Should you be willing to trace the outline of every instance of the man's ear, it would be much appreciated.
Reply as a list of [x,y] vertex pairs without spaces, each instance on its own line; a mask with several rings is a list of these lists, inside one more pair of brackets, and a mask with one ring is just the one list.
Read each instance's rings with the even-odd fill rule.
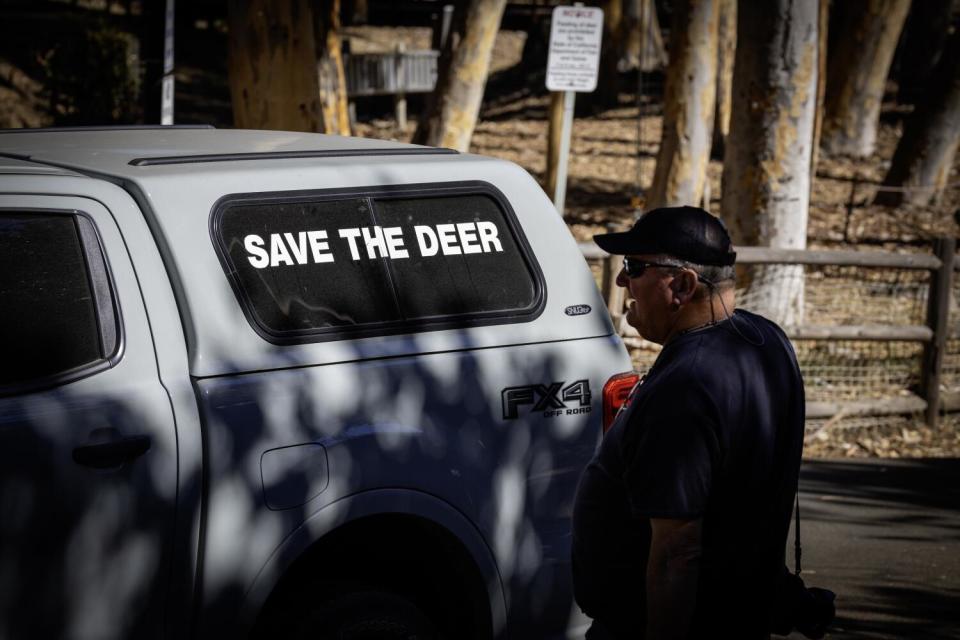
[[696,274],[692,271],[688,269],[683,269],[673,278],[670,284],[674,301],[682,305],[688,303],[695,295],[698,285],[698,280]]

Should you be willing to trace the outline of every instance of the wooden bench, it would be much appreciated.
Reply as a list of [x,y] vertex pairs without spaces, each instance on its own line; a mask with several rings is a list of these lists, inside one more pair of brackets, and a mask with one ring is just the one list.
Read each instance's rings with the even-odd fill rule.
[[355,121],[355,106],[353,98],[358,97],[386,95],[394,95],[395,115],[398,128],[405,129],[407,121],[406,94],[433,92],[436,83],[439,52],[434,50],[406,51],[400,44],[394,52],[382,53],[344,54],[344,63],[351,122]]

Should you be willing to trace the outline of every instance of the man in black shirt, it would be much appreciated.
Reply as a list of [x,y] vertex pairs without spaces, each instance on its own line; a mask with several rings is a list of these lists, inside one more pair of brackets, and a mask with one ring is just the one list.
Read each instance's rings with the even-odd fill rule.
[[784,570],[784,552],[798,476],[804,429],[804,391],[793,348],[780,328],[760,316],[734,308],[734,253],[723,223],[700,208],[676,207],[648,211],[630,231],[596,236],[597,245],[611,253],[626,256],[617,280],[633,297],[626,319],[645,338],[664,346],[644,380],[635,387],[582,476],[575,501],[573,525],[573,566],[576,601],[594,621],[587,639],[715,637],[760,638],[769,636],[769,612],[776,579]]

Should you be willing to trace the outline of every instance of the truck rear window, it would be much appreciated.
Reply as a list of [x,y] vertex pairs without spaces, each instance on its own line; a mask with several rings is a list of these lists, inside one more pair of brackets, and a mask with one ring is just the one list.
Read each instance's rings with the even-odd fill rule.
[[276,343],[303,342],[529,320],[539,313],[544,302],[542,279],[505,199],[489,185],[433,190],[425,187],[355,192],[229,196],[214,208],[212,231],[223,264],[249,321],[264,338]]

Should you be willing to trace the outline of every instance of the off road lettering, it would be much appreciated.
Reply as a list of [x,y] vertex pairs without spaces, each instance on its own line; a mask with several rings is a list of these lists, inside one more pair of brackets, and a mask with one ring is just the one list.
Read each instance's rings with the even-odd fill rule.
[[[504,388],[501,393],[503,416],[505,420],[518,419],[521,407],[530,405],[530,413],[541,413],[545,417],[590,413],[592,396],[589,386],[589,381],[584,379],[576,381],[564,387],[564,382],[554,382],[546,385],[540,384]],[[568,403],[576,402],[577,406],[568,407]]]

